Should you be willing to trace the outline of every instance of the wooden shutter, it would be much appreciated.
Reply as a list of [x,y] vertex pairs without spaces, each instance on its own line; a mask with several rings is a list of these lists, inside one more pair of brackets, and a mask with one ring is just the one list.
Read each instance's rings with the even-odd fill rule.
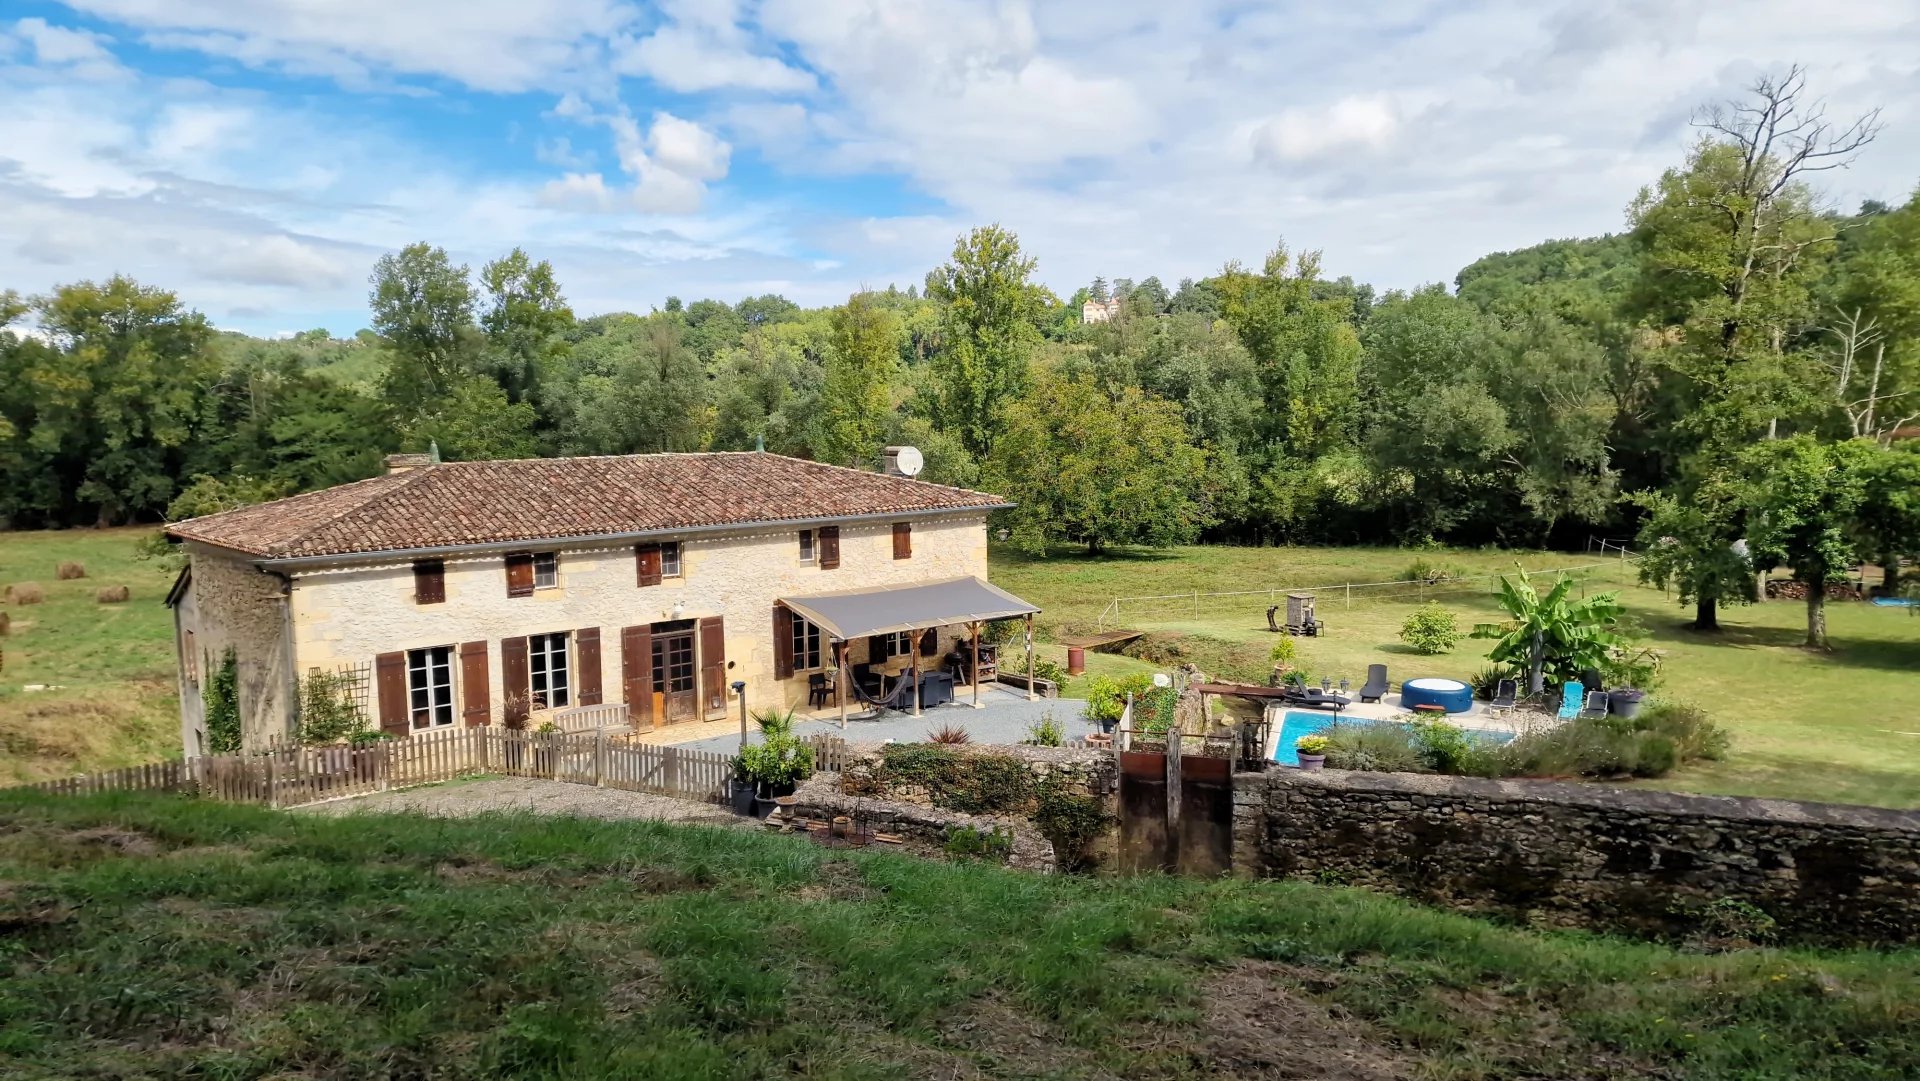
[[892,529],[893,555],[894,560],[902,560],[909,559],[912,553],[911,534],[911,523],[893,523]]
[[698,622],[701,681],[708,712],[724,710],[726,706],[726,665],[723,616],[703,617]]
[[836,569],[840,563],[839,526],[824,526],[820,528],[817,540],[819,566],[823,569]]
[[868,648],[867,663],[876,665],[887,659],[887,639],[891,636],[887,635],[876,634],[868,637]]
[[525,637],[504,639],[500,642],[503,700],[503,719],[509,728],[523,728],[530,715],[530,696],[528,642]]
[[660,585],[662,580],[661,545],[657,543],[644,543],[636,546],[636,564],[638,585],[642,587]]
[[[529,551],[506,554],[505,563],[507,593],[508,597],[520,597],[531,596],[534,591],[533,556]],[[524,641],[522,645],[524,657]]]
[[576,658],[575,689],[575,704],[583,706],[601,704],[603,700],[602,691],[602,670],[600,632],[598,627],[578,629],[575,633]]
[[378,703],[378,713],[381,730],[390,736],[404,739],[410,732],[405,653],[401,652],[390,652],[377,655],[375,665],[375,675]]
[[437,559],[424,559],[413,562],[415,590],[415,603],[420,604],[442,603],[445,599],[444,578],[444,561]]
[[937,655],[939,651],[939,637],[937,628],[929,628],[922,635],[919,644],[920,654],[924,657],[932,657]]
[[621,635],[623,696],[629,707],[630,720],[637,726],[651,726],[653,722],[652,699],[652,659],[650,625],[623,627]]
[[776,604],[773,610],[774,659],[775,679],[779,680],[790,679],[794,673],[793,639],[794,619],[792,611],[784,605]]
[[473,641],[460,644],[459,651],[464,723],[470,727],[487,725],[490,721],[490,704],[488,647],[486,641]]

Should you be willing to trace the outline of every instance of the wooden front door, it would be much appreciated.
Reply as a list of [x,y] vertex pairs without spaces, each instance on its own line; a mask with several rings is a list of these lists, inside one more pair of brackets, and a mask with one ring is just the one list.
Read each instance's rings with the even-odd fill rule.
[[668,724],[694,720],[698,715],[694,643],[696,635],[691,627],[681,630],[663,631],[657,623],[651,638],[653,681],[656,703],[659,709],[656,715]]

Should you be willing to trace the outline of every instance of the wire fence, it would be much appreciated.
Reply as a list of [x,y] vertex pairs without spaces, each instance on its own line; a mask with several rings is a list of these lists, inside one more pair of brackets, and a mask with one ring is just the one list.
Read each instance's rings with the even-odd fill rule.
[[[1373,603],[1418,603],[1450,596],[1486,593],[1492,583],[1512,572],[1471,575],[1437,575],[1431,578],[1373,582],[1325,582],[1310,584],[1276,584],[1258,589],[1113,597],[1102,610],[1096,622],[1096,631],[1124,626],[1127,620],[1170,621],[1187,615],[1197,619],[1226,610],[1280,609],[1283,614],[1289,593],[1313,593],[1321,614],[1335,607],[1346,610]],[[1624,571],[1638,560],[1638,555],[1620,544],[1603,540],[1590,546],[1590,552],[1605,553],[1611,557],[1565,567],[1528,569],[1532,575],[1564,575],[1606,570]]]

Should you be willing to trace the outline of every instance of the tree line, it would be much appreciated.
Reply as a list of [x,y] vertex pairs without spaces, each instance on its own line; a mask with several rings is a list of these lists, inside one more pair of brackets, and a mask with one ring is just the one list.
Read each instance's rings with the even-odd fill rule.
[[[932,481],[997,489],[1020,502],[1003,523],[1019,546],[1238,542],[1578,544],[1587,534],[1640,535],[1652,580],[1677,587],[1709,629],[1720,606],[1751,599],[1760,566],[1785,565],[1822,582],[1859,557],[1890,560],[1920,548],[1920,458],[1901,437],[1920,420],[1920,201],[1840,213],[1825,205],[1816,181],[1871,147],[1878,116],[1832,121],[1808,100],[1797,68],[1697,117],[1699,141],[1633,201],[1622,233],[1486,256],[1445,286],[1387,292],[1322,274],[1319,254],[1277,247],[1256,267],[1233,262],[1205,280],[1101,279],[1063,299],[1042,286],[1016,236],[997,225],[972,229],[920,286],[858,293],[839,306],[806,310],[779,296],[666,303],[653,311],[576,318],[550,265],[517,249],[473,272],[425,242],[381,258],[370,275],[369,328],[346,340],[319,330],[271,341],[218,331],[170,292],[121,277],[62,286],[41,297],[0,296],[0,357],[0,520],[17,527],[115,523],[185,515],[372,475],[386,452],[435,448],[450,459],[756,448],[867,467],[893,442],[922,447]],[[1083,320],[1086,300],[1115,302],[1111,319]]]

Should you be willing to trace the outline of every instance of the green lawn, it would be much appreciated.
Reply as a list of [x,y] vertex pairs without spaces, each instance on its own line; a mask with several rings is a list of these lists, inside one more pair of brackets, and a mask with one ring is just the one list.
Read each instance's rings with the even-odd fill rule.
[[67,799],[0,793],[0,1074],[11,1078],[128,1077],[904,1078],[1297,1077],[1476,1079],[1648,1077],[1761,1081],[1920,1076],[1920,954],[1759,949],[1712,955],[1593,936],[1512,929],[1375,895],[1305,883],[1040,876],[878,852],[834,854],[801,839],[667,825],[514,817],[461,821],[402,816],[310,817],[159,795]]
[[[1632,569],[1612,561],[1582,574],[1589,590],[1618,589],[1634,620],[1666,655],[1660,693],[1704,704],[1735,736],[1734,750],[1726,761],[1692,767],[1652,783],[1683,790],[1920,807],[1920,620],[1905,611],[1847,602],[1828,606],[1833,652],[1819,655],[1803,649],[1804,607],[1797,602],[1774,602],[1726,611],[1720,635],[1699,635],[1682,627],[1693,614],[1633,580]],[[1273,636],[1265,628],[1265,608],[1293,587],[1315,586],[1320,614],[1332,630],[1326,639],[1297,639],[1302,664],[1314,674],[1361,681],[1368,663],[1386,663],[1395,682],[1422,674],[1464,677],[1484,666],[1487,642],[1466,640],[1448,656],[1420,657],[1397,640],[1400,625],[1422,596],[1421,590],[1356,588],[1349,592],[1337,584],[1394,581],[1416,557],[1479,574],[1576,566],[1596,559],[1579,554],[1336,548],[1192,548],[1091,557],[1067,549],[1041,561],[996,544],[992,550],[993,581],[1046,609],[1037,622],[1049,634],[1091,629],[1113,597],[1274,589],[1278,595],[1123,604],[1118,611],[1118,626],[1205,636],[1228,644],[1201,650],[1202,665],[1251,677],[1262,673]],[[1497,617],[1489,582],[1478,581],[1423,591],[1456,612],[1462,627]],[[1096,671],[1147,667],[1127,658],[1101,658]],[[1064,650],[1054,645],[1044,655],[1064,660]]]
[[[37,583],[46,598],[39,605],[0,604],[10,619],[10,633],[0,640],[0,781],[28,780],[149,761],[179,754],[171,614],[162,602],[172,577],[156,563],[134,559],[136,545],[149,529],[0,533],[0,586]],[[124,604],[98,604],[98,588],[126,584],[132,599]],[[89,572],[87,578],[57,581],[56,566],[65,561],[81,561]],[[56,689],[28,693],[23,687],[37,684]]]

